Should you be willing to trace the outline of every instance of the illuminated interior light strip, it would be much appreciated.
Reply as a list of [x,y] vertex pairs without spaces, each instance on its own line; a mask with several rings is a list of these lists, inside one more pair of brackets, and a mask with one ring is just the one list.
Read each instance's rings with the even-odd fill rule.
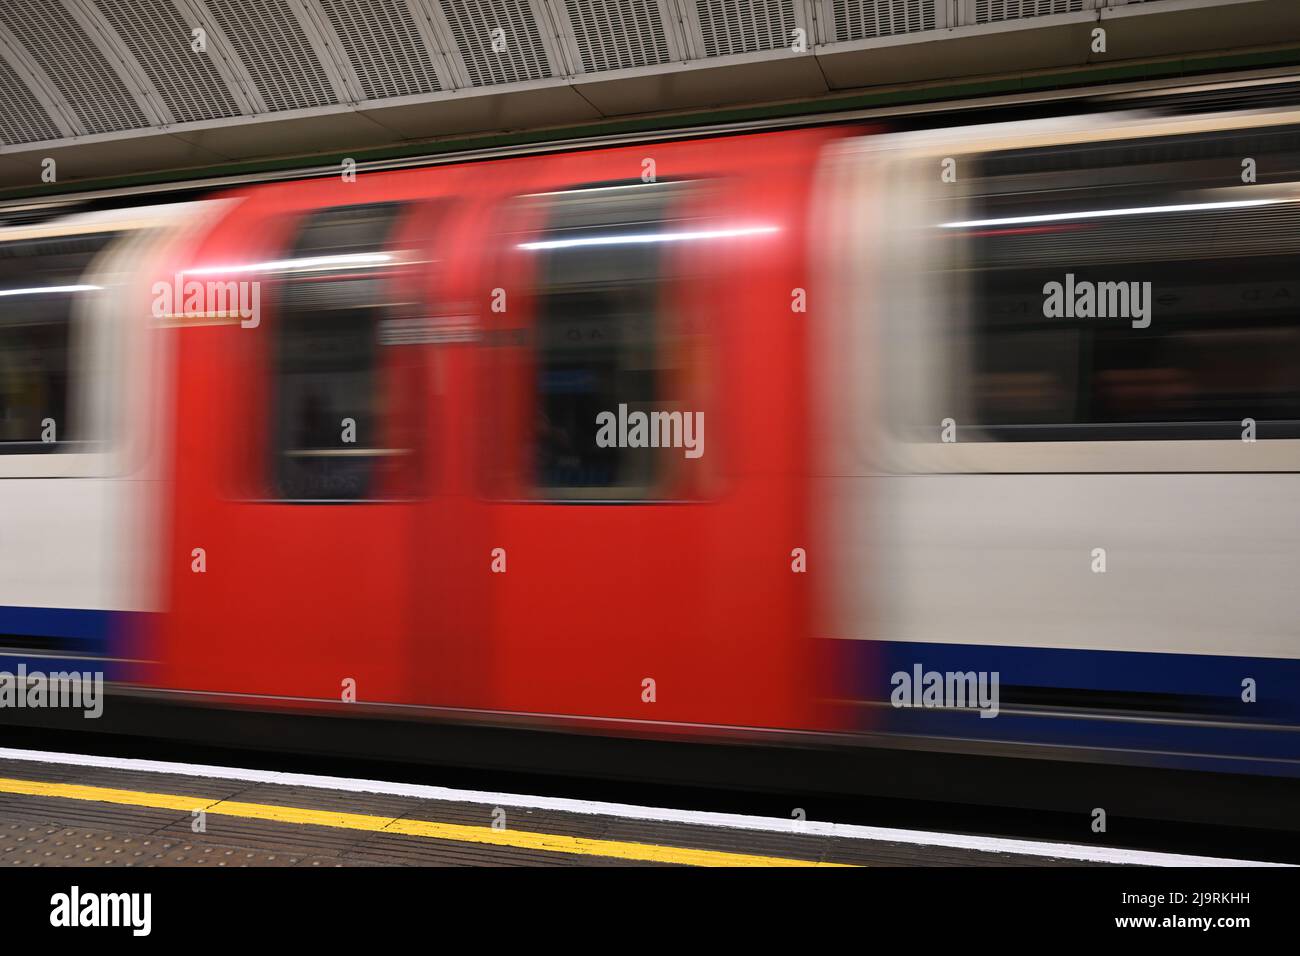
[[323,270],[384,265],[393,261],[394,256],[388,253],[360,253],[329,256],[307,257],[247,264],[204,267],[185,270],[182,275],[219,275],[235,273]]
[[1294,201],[1289,199],[1256,199],[1245,200],[1112,209],[963,221],[941,223],[938,228],[967,228],[1038,223],[1152,214],[1243,208],[1262,206]]
[[625,183],[603,186],[593,186],[576,189],[565,189],[525,194],[525,198],[540,198],[556,196],[581,196],[618,190],[639,189],[645,190],[649,187],[669,187],[683,185],[683,180],[664,180],[662,181]]
[[585,237],[569,239],[546,240],[519,244],[518,248],[528,250],[544,250],[594,246],[686,241],[739,237],[774,233],[780,230],[775,225],[743,228],[678,232],[646,233]]
[[72,292],[98,291],[103,287],[96,285],[65,285],[59,286],[35,287],[0,290],[0,296],[8,296],[38,294],[67,293]]

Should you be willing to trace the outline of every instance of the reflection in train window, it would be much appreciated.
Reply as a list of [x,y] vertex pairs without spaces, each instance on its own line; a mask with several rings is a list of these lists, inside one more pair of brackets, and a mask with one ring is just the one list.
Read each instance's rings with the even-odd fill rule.
[[87,439],[75,405],[74,321],[81,304],[97,289],[84,279],[94,257],[115,235],[108,233],[53,237],[0,243],[0,454],[30,454],[70,450]]
[[[948,225],[947,236],[965,239],[971,275],[968,329],[961,333],[970,369],[969,437],[1007,441],[1241,438],[1243,418],[1257,421],[1259,438],[1300,437],[1300,205],[1291,198],[1300,174],[1300,130],[1283,129],[1114,144],[1073,146],[995,154],[982,159],[970,220]],[[1238,181],[1241,156],[1255,156],[1262,174],[1257,185]],[[1060,283],[1063,309],[1046,316],[1049,283]]]
[[526,204],[540,204],[541,234],[523,246],[532,256],[536,325],[532,481],[540,497],[557,499],[648,498],[663,490],[672,464],[665,448],[601,446],[597,417],[603,413],[689,412],[682,405],[680,373],[687,349],[680,325],[665,318],[675,244],[659,240],[666,234],[686,227],[673,218],[688,187],[685,183],[662,182],[594,187],[526,198]]
[[390,497],[399,493],[412,449],[389,446],[400,430],[395,423],[398,389],[379,339],[380,323],[404,307],[395,300],[398,262],[389,242],[401,205],[388,203],[334,208],[312,213],[303,220],[293,247],[273,277],[279,310],[275,323],[274,366],[275,413],[272,438],[275,491],[280,499],[332,501]]

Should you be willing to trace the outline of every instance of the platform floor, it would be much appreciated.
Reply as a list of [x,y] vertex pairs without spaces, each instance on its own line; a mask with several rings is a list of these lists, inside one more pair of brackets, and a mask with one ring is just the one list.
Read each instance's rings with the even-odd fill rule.
[[465,801],[446,800],[129,769],[4,759],[0,761],[0,866],[419,866],[424,865],[521,866],[696,865],[714,866],[1088,865],[1082,860],[852,838],[672,822]]

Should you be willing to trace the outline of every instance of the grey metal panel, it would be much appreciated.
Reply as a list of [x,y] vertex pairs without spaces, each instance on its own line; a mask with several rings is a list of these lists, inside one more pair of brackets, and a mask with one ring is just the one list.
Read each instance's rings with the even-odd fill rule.
[[818,0],[819,18],[827,32],[829,42],[844,42],[913,33],[946,28],[949,24],[953,0]]
[[253,82],[266,110],[270,112],[333,105],[347,96],[336,67],[322,62],[323,41],[317,32],[304,26],[300,7],[291,0],[191,0],[220,31]]
[[[11,142],[38,142],[47,139],[72,136],[85,131],[58,89],[12,34],[0,22],[0,58],[19,86],[13,87],[7,102],[9,121],[23,131],[16,133]],[[22,91],[24,86],[39,108],[32,108]],[[56,136],[47,136],[49,123],[54,125]]]
[[[549,16],[540,0],[438,0],[434,21],[450,40],[449,58],[456,66],[465,86],[477,87],[549,78],[564,75],[555,36],[548,26]],[[493,51],[493,33],[496,29],[502,31],[505,50]]]
[[57,138],[60,133],[52,118],[31,90],[4,59],[0,57],[0,142],[6,145]]
[[431,31],[421,31],[418,24],[424,15],[405,0],[372,0],[362,5],[351,0],[315,0],[334,33],[354,79],[361,100],[377,100],[386,98],[436,92],[443,88],[435,66]]
[[157,124],[157,117],[141,105],[139,91],[128,87],[121,63],[112,61],[66,5],[42,0],[5,0],[0,5],[0,21],[38,63],[71,110],[84,132],[99,133],[147,127]]
[[678,45],[678,59],[683,62],[698,58],[700,54],[693,26],[687,15],[686,5],[690,0],[663,0],[664,4],[668,11],[667,15],[674,35]]
[[269,112],[252,77],[214,17],[201,0],[172,0],[173,4],[192,30],[199,27],[205,31],[208,56],[239,105],[239,112],[245,116]]
[[1095,9],[1098,5],[1097,0],[965,0],[962,21],[964,25],[1000,22],[1057,14],[1082,12]]
[[586,74],[668,63],[682,59],[681,46],[674,22],[675,14],[668,0],[549,0],[563,39],[578,72]]
[[579,75],[579,60],[575,46],[569,42],[562,25],[566,18],[556,8],[553,0],[533,0],[533,7],[539,24],[544,30],[543,38],[549,37],[550,41],[547,46],[554,68],[553,75],[571,78]]
[[437,8],[437,0],[406,0],[412,11],[416,29],[430,54],[440,89],[451,90],[462,88],[467,84],[467,80],[458,74],[452,63],[451,40],[445,20]]
[[171,111],[159,95],[152,81],[127,45],[91,0],[62,0],[63,5],[103,56],[114,68],[151,126],[168,125],[174,121]]
[[244,110],[226,78],[219,70],[210,52],[195,52],[192,48],[192,25],[172,0],[95,0],[94,9],[102,19],[102,28],[129,53],[170,118],[169,122],[186,122],[240,115]]
[[357,103],[366,98],[355,66],[345,50],[332,21],[324,12],[318,0],[281,0],[298,20],[315,53],[318,62],[333,87],[338,102]]
[[698,55],[705,58],[790,49],[794,41],[793,33],[797,29],[805,30],[810,50],[814,40],[807,11],[801,0],[689,0],[685,4],[686,20]]

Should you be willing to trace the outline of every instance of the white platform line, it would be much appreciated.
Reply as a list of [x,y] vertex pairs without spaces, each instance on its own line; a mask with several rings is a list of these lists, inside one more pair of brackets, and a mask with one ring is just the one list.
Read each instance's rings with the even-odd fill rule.
[[1119,848],[990,837],[722,813],[638,806],[626,804],[467,790],[436,786],[137,759],[0,748],[0,759],[147,772],[366,793],[605,816],[659,822],[885,842],[1116,864],[1179,867],[1269,867],[1289,864],[1196,856]]

